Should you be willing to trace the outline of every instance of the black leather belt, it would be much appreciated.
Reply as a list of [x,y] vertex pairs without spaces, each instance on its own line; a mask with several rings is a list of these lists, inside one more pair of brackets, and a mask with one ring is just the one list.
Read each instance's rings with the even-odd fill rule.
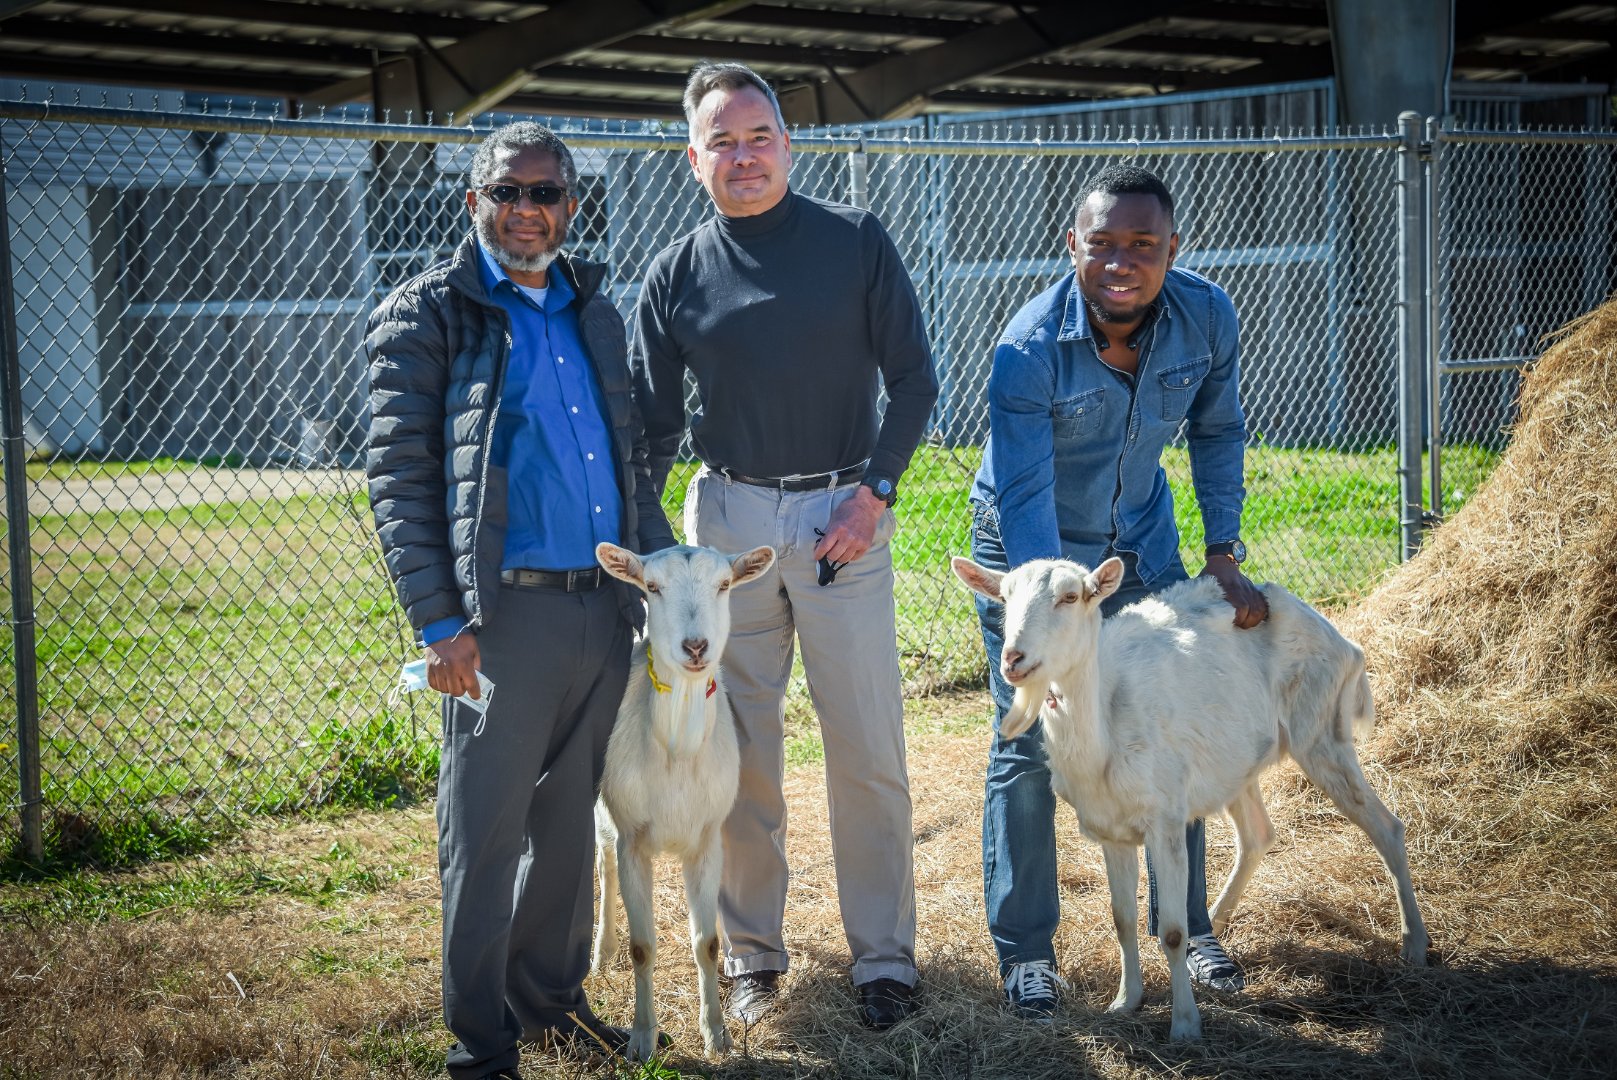
[[607,576],[600,567],[565,571],[553,571],[530,569],[510,569],[501,572],[501,581],[507,584],[525,587],[560,589],[569,592],[581,592],[595,590],[605,583]]
[[800,474],[777,478],[756,477],[742,474],[726,467],[710,467],[711,471],[731,482],[795,492],[818,490],[832,490],[857,483],[863,478],[865,470],[869,459],[846,469],[816,474]]

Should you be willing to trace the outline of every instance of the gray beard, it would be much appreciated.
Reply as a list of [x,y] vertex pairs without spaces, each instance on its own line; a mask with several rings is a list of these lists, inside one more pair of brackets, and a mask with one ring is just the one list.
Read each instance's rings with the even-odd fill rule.
[[521,255],[504,248],[498,241],[491,222],[478,215],[475,219],[475,228],[480,241],[499,264],[509,270],[528,273],[546,271],[558,257],[561,240],[566,236],[560,238],[553,249],[530,255]]

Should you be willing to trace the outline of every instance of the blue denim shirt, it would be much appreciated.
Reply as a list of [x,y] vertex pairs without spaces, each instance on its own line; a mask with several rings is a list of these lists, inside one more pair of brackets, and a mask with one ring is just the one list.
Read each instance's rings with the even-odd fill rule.
[[1133,552],[1141,579],[1148,585],[1178,566],[1178,534],[1161,454],[1185,420],[1195,491],[1209,545],[1239,537],[1246,430],[1238,392],[1238,325],[1233,305],[1222,288],[1194,272],[1173,268],[1150,315],[1135,335],[1140,344],[1138,372],[1133,378],[1102,362],[1073,272],[1024,306],[1011,321],[995,349],[989,383],[990,434],[971,497],[996,512],[1009,566],[1040,558],[1065,557],[1093,566],[1114,553]]

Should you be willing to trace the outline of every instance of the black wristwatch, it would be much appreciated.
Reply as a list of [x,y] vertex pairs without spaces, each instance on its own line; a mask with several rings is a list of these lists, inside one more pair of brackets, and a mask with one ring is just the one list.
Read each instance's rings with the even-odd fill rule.
[[896,484],[890,479],[884,476],[866,474],[861,482],[862,486],[866,487],[878,498],[884,501],[889,509],[894,506],[898,498]]
[[1244,563],[1247,557],[1247,548],[1240,539],[1227,542],[1207,545],[1205,549],[1205,558],[1210,562],[1217,557],[1226,557],[1237,565]]

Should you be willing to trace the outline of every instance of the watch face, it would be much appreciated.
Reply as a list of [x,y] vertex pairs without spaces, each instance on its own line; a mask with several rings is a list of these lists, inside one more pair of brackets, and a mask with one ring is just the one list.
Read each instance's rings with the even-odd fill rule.
[[876,481],[874,489],[876,493],[883,498],[887,498],[891,496],[895,487],[890,480],[880,479]]
[[1233,560],[1238,564],[1244,563],[1247,557],[1247,548],[1241,540],[1235,540],[1230,553]]

